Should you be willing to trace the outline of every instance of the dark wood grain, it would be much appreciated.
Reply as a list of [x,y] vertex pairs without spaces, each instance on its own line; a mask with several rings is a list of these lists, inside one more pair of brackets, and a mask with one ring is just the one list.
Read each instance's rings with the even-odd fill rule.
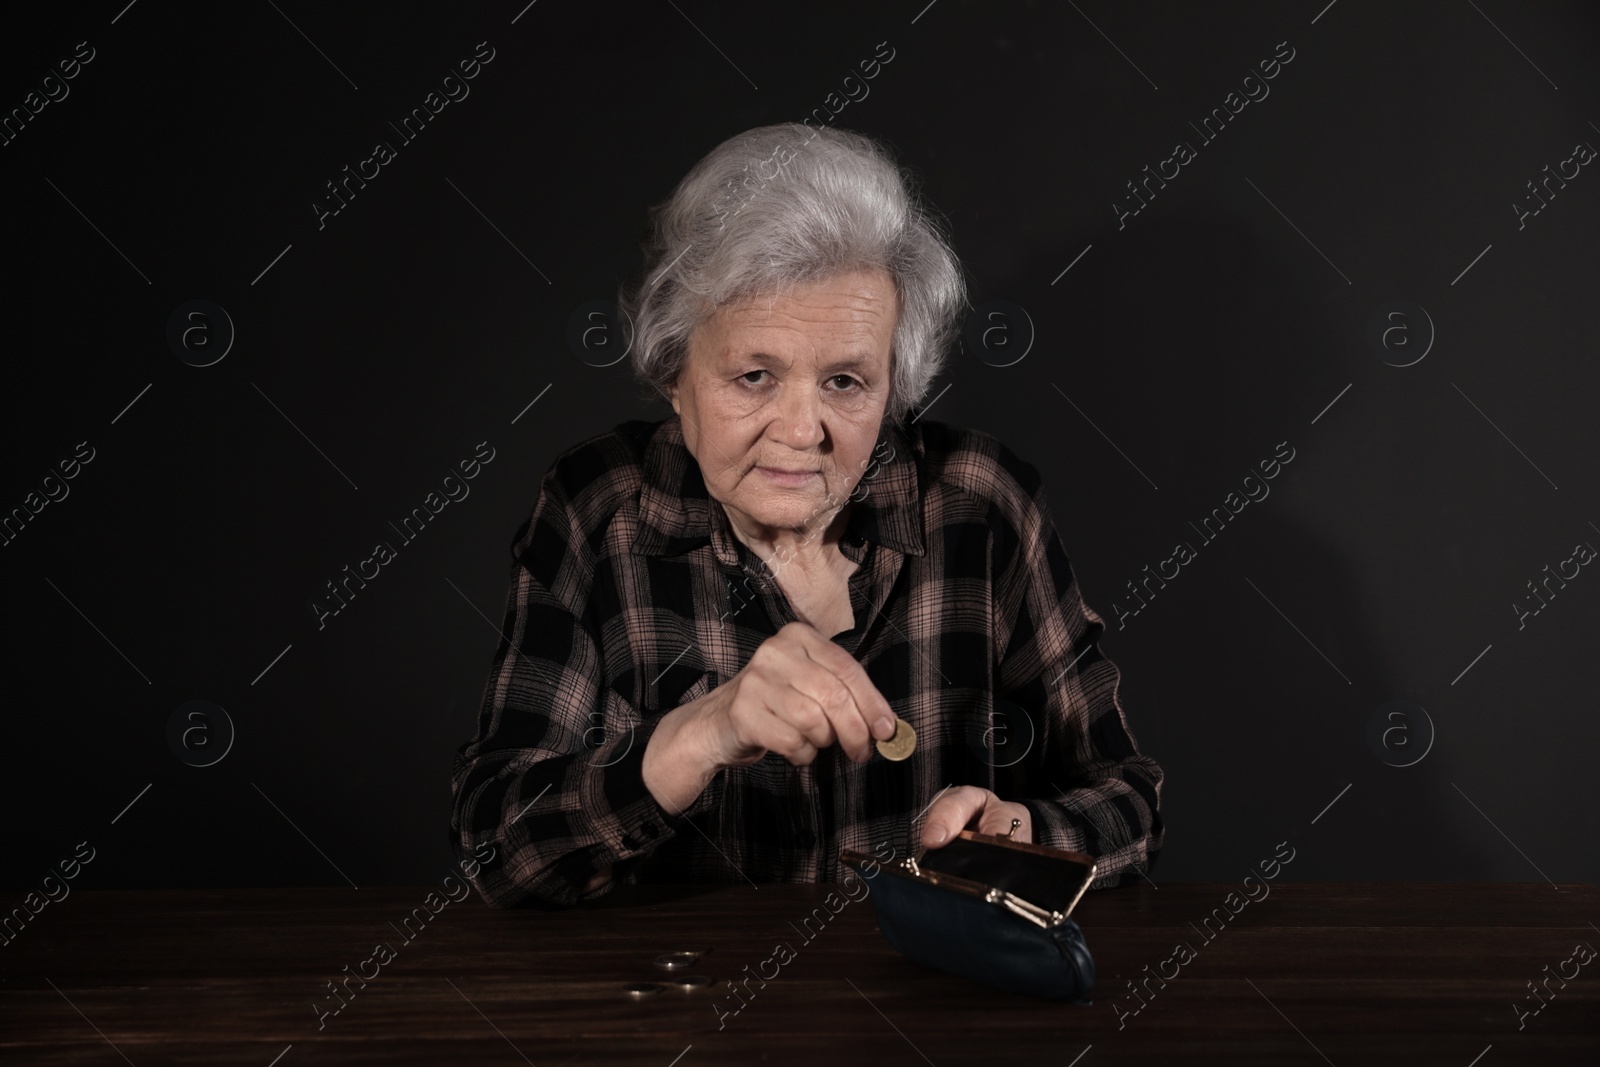
[[[1053,1064],[1213,1064],[1458,1065],[1600,1063],[1600,959],[1579,970],[1520,1031],[1512,1003],[1533,1006],[1526,984],[1556,970],[1580,940],[1600,947],[1600,891],[1584,884],[1273,884],[1269,897],[1249,904],[1210,942],[1193,928],[1236,884],[1143,884],[1089,893],[1076,912],[1100,970],[1092,1006],[1009,995],[910,963],[892,950],[876,929],[871,898],[849,904],[809,941],[796,928],[830,886],[641,887],[571,912],[490,909],[474,898],[448,904],[407,942],[394,929],[430,888],[79,892],[47,908],[0,952],[0,1062],[23,1064],[245,1064],[286,1067],[314,1064],[651,1065],[744,1064]],[[718,980],[711,989],[630,1002],[622,985],[661,977],[652,958],[677,948],[708,951],[696,970]],[[326,985],[359,966],[382,941],[397,955],[320,1026],[313,1002],[337,1005]],[[718,1015],[740,1003],[724,984],[769,957],[781,941],[797,955],[736,1014]],[[1196,954],[1139,1009],[1126,983],[1155,971],[1182,941]]]

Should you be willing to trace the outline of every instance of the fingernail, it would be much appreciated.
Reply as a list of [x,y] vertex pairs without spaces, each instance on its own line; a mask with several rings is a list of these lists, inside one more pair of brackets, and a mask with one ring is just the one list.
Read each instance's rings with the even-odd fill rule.
[[946,839],[948,834],[945,828],[941,826],[935,826],[931,831],[929,838],[930,843],[937,846],[943,843]]
[[895,720],[891,717],[886,716],[880,718],[875,725],[875,731],[881,739],[886,740],[892,737],[895,731]]

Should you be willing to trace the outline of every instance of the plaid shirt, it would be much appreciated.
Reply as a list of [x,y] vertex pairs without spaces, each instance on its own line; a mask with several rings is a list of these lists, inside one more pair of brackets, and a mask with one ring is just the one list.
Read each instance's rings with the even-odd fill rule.
[[1037,470],[987,434],[927,421],[883,425],[876,462],[858,484],[839,549],[859,566],[848,581],[856,627],[832,638],[854,656],[919,741],[910,759],[853,764],[835,744],[803,768],[771,753],[755,764],[724,769],[681,814],[663,809],[641,781],[642,756],[663,714],[731,680],[761,644],[797,615],[761,560],[732,533],[725,511],[710,496],[675,415],[660,422],[631,421],[564,451],[547,471],[530,517],[516,534],[502,637],[483,694],[478,737],[458,750],[453,771],[452,845],[463,856],[487,842],[498,847],[472,882],[491,905],[572,904],[595,873],[613,867],[611,887],[629,881],[839,881],[841,848],[913,853],[922,815],[943,787],[972,784],[1029,807],[1035,841],[1097,856],[1096,888],[1135,880],[1162,847],[1161,767],[1139,750],[1118,699],[1119,670],[1096,647],[1103,619],[1084,604],[1046,506]]

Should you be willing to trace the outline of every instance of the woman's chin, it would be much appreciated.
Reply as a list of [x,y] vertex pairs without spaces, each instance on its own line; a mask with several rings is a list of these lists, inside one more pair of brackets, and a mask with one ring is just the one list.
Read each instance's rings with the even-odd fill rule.
[[732,504],[752,521],[765,528],[810,532],[820,523],[829,519],[834,508],[843,501],[834,499],[831,506],[827,492],[820,487],[804,493],[790,491],[764,494],[762,498],[750,501],[744,506],[737,502]]

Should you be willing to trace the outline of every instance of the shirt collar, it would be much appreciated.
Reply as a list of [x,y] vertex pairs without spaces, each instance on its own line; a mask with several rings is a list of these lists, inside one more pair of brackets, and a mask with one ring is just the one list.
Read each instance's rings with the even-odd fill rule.
[[[679,555],[709,541],[719,561],[730,566],[741,565],[741,552],[750,550],[735,536],[723,506],[709,495],[698,464],[684,442],[681,418],[676,414],[658,423],[645,448],[640,499],[640,533],[632,548],[637,555]],[[850,509],[844,536],[846,542],[870,542],[910,555],[923,556],[920,472],[926,449],[919,424],[905,426],[885,420]]]

